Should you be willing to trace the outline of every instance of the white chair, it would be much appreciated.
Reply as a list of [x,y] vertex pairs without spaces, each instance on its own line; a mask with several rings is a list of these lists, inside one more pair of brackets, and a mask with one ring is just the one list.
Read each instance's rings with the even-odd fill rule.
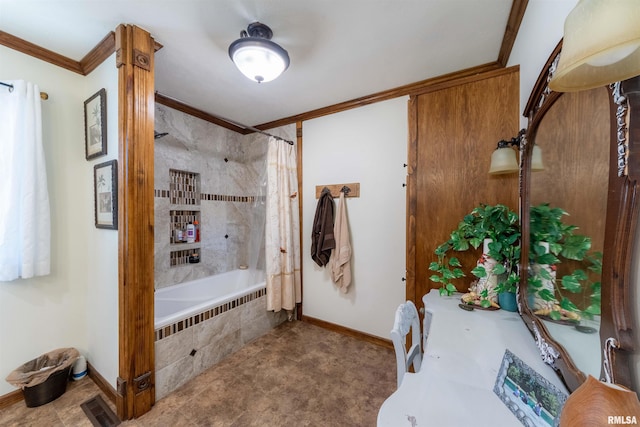
[[431,323],[433,317],[433,313],[431,310],[423,311],[424,316],[423,320],[422,331],[422,349],[423,355],[427,350],[427,342],[430,331]]
[[[422,339],[420,329],[420,323],[417,309],[412,301],[408,301],[399,306],[395,314],[394,328],[391,331],[391,337],[395,350],[397,366],[397,386],[400,387],[405,374],[413,364],[414,372],[419,372],[422,360]],[[407,352],[406,347],[406,337],[411,330],[412,335],[411,346]]]

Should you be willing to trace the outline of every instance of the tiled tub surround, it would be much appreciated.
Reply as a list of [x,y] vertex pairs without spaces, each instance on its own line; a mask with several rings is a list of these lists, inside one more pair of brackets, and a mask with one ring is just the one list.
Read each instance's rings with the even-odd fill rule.
[[[154,188],[155,192],[155,289],[236,269],[241,265],[250,265],[251,258],[256,256],[248,244],[254,234],[263,235],[263,229],[256,230],[251,219],[257,206],[264,209],[257,198],[261,193],[259,184],[263,178],[268,140],[266,136],[257,134],[243,135],[161,105],[157,103],[155,113],[155,129],[160,132],[169,132],[166,136],[155,140]],[[169,212],[177,210],[195,210],[199,213],[200,241],[198,245],[200,262],[196,264],[182,263],[186,257],[175,257],[172,267],[171,253],[184,247],[171,246],[170,235],[171,224]],[[199,174],[199,182],[196,188],[199,198],[199,205],[184,205],[170,202],[171,170]],[[295,124],[269,131],[295,141]],[[190,244],[183,244],[186,251],[192,249]]]
[[243,295],[162,327],[155,329],[155,380],[156,400],[159,400],[248,343],[263,335],[276,326],[286,320],[286,311],[275,313],[266,311],[266,289],[263,287]]
[[[251,253],[251,247],[256,239],[263,235],[264,230],[251,224],[256,209],[263,209],[259,195],[268,144],[265,136],[257,134],[242,135],[156,103],[155,112],[155,129],[160,132],[168,132],[167,136],[155,140],[155,207],[155,289],[234,270],[243,265],[251,265],[251,258],[261,255]],[[156,399],[160,399],[247,343],[262,335],[286,319],[286,312],[275,313],[266,311],[266,297],[263,289],[234,299],[156,330],[155,355],[155,373]],[[200,240],[197,244],[201,261],[196,264],[183,263],[171,267],[170,252],[177,250],[170,243],[170,210],[189,210],[199,211]],[[171,170],[186,171],[199,175],[200,183],[197,190],[200,195],[200,205],[196,208],[170,203]],[[295,125],[289,125],[269,131],[290,140],[295,140]],[[186,254],[194,244],[185,243]]]
[[[255,227],[251,223],[251,218],[256,215],[251,211],[265,208],[261,196],[234,195],[201,193],[198,211],[184,210],[168,203],[167,190],[155,189],[155,290],[176,284],[233,270],[243,265],[250,266],[251,255],[249,242],[252,237],[250,233]],[[198,221],[200,240],[194,243],[180,243],[175,241],[175,228],[184,222],[183,230],[194,219]],[[200,262],[196,264],[188,264],[188,255],[196,252],[199,256]],[[264,231],[263,226],[258,226],[260,236]],[[174,220],[174,218],[187,218],[183,220]]]

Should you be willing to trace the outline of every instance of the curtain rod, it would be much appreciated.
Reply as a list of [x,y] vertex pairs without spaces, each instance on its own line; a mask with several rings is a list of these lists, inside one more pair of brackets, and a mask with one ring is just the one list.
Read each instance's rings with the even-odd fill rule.
[[240,127],[242,127],[249,130],[272,137],[287,143],[290,145],[294,145],[295,144],[291,141],[286,139],[269,133],[256,128],[251,126],[247,126],[240,123],[234,122],[226,119],[222,119]]
[[[13,84],[11,84],[5,83],[0,81],[0,85],[4,86],[9,88],[9,92],[12,92],[14,88]],[[47,100],[49,96],[48,95],[46,92],[40,92],[40,96],[42,100]]]
[[[258,133],[273,137],[277,139],[287,143],[290,145],[294,145],[294,142],[278,136],[259,129],[252,126],[248,126],[233,120],[212,113],[201,111],[203,113],[210,116],[214,117],[219,120],[223,121],[238,127]],[[173,101],[178,104],[183,106],[188,107],[185,103],[174,98],[161,94],[156,91],[156,96],[160,96],[163,98]]]
[[206,113],[219,119],[234,125],[251,131],[269,136],[277,139],[287,143],[290,145],[294,145],[294,142],[289,140],[267,132],[259,129],[252,126],[245,125],[241,123],[210,113]]

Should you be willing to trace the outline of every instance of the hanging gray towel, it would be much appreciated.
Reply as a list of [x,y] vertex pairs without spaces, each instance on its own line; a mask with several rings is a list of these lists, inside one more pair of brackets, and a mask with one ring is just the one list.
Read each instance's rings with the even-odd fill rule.
[[333,228],[334,226],[334,205],[333,198],[329,189],[326,186],[322,191],[318,201],[312,229],[312,235],[311,256],[315,263],[321,267],[325,266],[329,261],[332,249],[336,248]]

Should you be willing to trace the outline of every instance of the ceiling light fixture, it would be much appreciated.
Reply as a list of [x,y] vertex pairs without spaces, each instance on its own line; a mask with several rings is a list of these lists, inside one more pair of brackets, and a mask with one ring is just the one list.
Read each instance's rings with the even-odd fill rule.
[[248,25],[247,30],[241,31],[240,38],[234,41],[229,47],[229,56],[238,68],[246,77],[259,83],[272,81],[282,74],[288,68],[290,61],[289,56],[286,50],[271,40],[273,33],[271,29],[266,25],[259,22],[255,22]]
[[631,78],[640,75],[640,7],[639,0],[580,0],[565,20],[563,44],[557,69],[549,83],[549,88],[557,92],[568,92],[586,90]]

